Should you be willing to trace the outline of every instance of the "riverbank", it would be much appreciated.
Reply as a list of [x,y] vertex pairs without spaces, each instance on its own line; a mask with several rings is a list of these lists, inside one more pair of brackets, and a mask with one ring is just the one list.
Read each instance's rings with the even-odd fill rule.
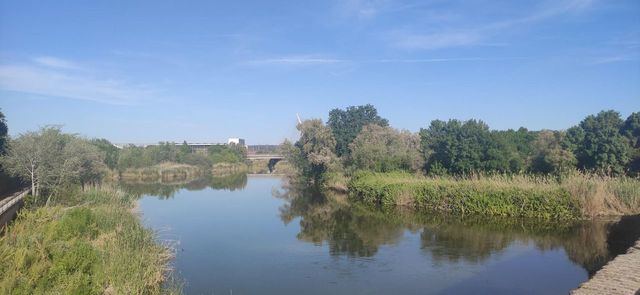
[[22,294],[45,293],[72,294],[150,294],[179,293],[179,290],[163,288],[170,270],[169,263],[173,255],[170,248],[157,242],[152,231],[144,227],[134,210],[134,200],[127,195],[117,190],[94,190],[82,193],[75,199],[82,200],[77,204],[67,207],[60,206],[42,207],[33,210],[25,208],[0,239],[0,294]]
[[143,168],[133,168],[127,169],[119,173],[115,173],[112,178],[123,181],[152,182],[165,182],[182,181],[195,178],[204,175],[206,171],[200,167],[191,165],[174,163],[163,163],[154,166]]
[[[433,211],[464,215],[504,216],[555,219],[575,219],[595,216],[640,214],[640,181],[629,178],[612,178],[578,174],[570,176],[560,181],[547,177],[539,177],[524,175],[512,175],[478,176],[465,178],[443,177],[428,177],[403,173],[358,173],[345,183],[352,200],[376,206],[391,207],[403,207],[419,211]],[[343,187],[344,179],[336,186]]]

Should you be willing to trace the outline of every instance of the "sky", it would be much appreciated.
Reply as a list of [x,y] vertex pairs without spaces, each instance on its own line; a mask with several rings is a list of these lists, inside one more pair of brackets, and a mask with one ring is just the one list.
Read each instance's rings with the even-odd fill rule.
[[588,115],[607,109],[619,110],[623,117],[640,110],[640,0],[554,0],[550,1],[462,0],[224,1],[0,1],[0,110],[6,115],[11,136],[49,125],[61,125],[66,132],[108,139],[115,143],[152,143],[160,141],[223,142],[229,137],[244,137],[248,144],[277,144],[286,138],[296,138],[296,114],[305,119],[326,118],[331,109],[370,103],[395,127],[416,132],[435,119],[481,119],[494,128],[567,129]]

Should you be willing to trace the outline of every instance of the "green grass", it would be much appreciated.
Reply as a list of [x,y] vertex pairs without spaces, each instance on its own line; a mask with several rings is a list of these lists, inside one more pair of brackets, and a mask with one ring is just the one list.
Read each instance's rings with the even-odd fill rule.
[[23,209],[19,216],[0,238],[0,294],[155,294],[179,292],[179,290],[163,288],[169,273],[168,263],[173,255],[168,246],[158,244],[153,233],[142,225],[137,215],[132,211],[133,203],[127,196],[117,191],[93,191],[82,194],[83,203],[72,207],[55,206],[38,208],[33,210]]
[[614,215],[631,214],[640,212],[640,182],[634,179],[624,178],[605,178],[577,174],[559,181],[551,178],[521,175],[508,175],[478,176],[462,178],[444,177],[426,177],[403,173],[371,173],[363,172],[354,174],[348,185],[349,192],[352,199],[368,204],[386,207],[402,206],[424,211],[435,211],[463,215],[505,216],[552,219],[573,219],[598,215]]

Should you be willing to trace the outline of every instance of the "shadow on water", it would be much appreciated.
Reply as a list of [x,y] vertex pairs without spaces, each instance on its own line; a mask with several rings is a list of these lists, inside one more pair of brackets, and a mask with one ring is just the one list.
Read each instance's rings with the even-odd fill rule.
[[526,244],[532,243],[537,249],[544,251],[562,249],[571,261],[586,270],[590,277],[616,256],[623,253],[640,238],[640,216],[628,216],[617,219],[568,222],[560,222],[506,218],[466,218],[428,214],[417,214],[400,210],[384,211],[348,202],[346,196],[311,188],[286,187],[272,192],[275,197],[285,200],[285,204],[280,207],[280,219],[287,224],[299,218],[300,228],[297,238],[314,244],[328,243],[331,255],[344,255],[354,257],[370,257],[375,255],[381,246],[397,244],[402,238],[405,231],[420,233],[420,241],[421,249],[426,255],[430,255],[435,264],[455,262],[464,262],[470,264],[481,264],[492,256],[504,252],[508,247],[517,243]]
[[221,176],[209,176],[200,178],[193,180],[186,180],[167,183],[167,182],[142,183],[126,182],[121,182],[118,186],[125,191],[139,198],[146,195],[155,196],[161,199],[166,199],[173,198],[177,192],[183,189],[190,191],[197,191],[209,188],[216,190],[225,190],[230,191],[243,190],[247,185],[248,179],[245,173],[232,174]]

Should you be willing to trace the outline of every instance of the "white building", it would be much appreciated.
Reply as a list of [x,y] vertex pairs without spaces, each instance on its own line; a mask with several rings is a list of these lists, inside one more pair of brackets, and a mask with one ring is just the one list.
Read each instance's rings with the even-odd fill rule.
[[229,144],[233,144],[243,146],[245,146],[245,140],[241,138],[229,138],[227,143]]

